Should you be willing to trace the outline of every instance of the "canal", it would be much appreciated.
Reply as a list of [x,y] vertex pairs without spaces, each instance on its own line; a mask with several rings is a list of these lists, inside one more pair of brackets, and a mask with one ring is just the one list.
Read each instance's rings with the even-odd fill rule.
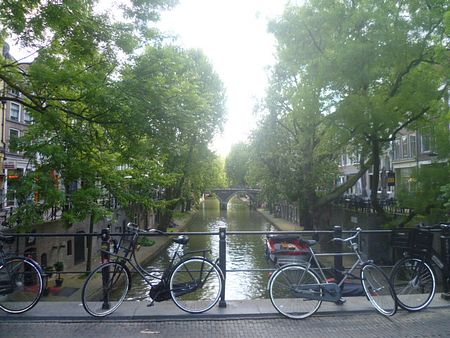
[[[228,235],[227,240],[227,270],[239,270],[227,272],[226,281],[226,300],[235,300],[267,298],[267,284],[269,271],[254,271],[260,269],[267,269],[271,267],[270,263],[266,260],[264,252],[265,246],[265,235]],[[213,199],[206,199],[200,206],[199,211],[193,216],[185,231],[198,232],[218,232],[219,225],[227,225],[227,231],[270,231],[275,229],[262,215],[255,211],[250,209],[247,203],[238,198],[233,198],[228,204],[227,210],[220,210],[219,200]],[[184,247],[184,251],[197,250],[207,248],[211,249],[211,259],[219,258],[219,237],[215,236],[189,236],[190,239],[188,245]],[[149,264],[148,268],[162,269],[167,265],[176,247],[176,244],[169,246],[167,250],[163,251],[157,259]],[[143,299],[142,295],[148,295],[149,286],[137,278],[133,282],[133,286],[129,294],[130,300]]]

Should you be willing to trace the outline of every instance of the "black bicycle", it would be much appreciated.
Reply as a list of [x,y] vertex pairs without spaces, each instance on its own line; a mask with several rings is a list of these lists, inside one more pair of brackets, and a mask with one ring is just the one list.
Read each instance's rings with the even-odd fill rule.
[[43,270],[37,262],[28,257],[15,255],[15,253],[5,252],[3,248],[3,243],[8,244],[12,244],[15,238],[11,236],[0,235],[0,309],[11,314],[21,314],[33,308],[38,302],[42,296],[45,285],[45,280]]
[[443,285],[446,293],[448,292],[449,270],[448,261],[442,258],[432,247],[433,241],[433,236],[432,229],[440,228],[443,232],[450,233],[450,224],[446,223],[442,223],[436,226],[427,227],[420,224],[417,228],[411,229],[394,229],[392,239],[392,247],[402,249],[404,257],[395,264],[390,275],[390,279],[392,284],[395,289],[398,302],[401,308],[410,311],[418,311],[424,309],[430,304],[434,297],[436,292],[437,278],[435,267],[441,271]]
[[82,288],[82,303],[86,311],[93,316],[98,317],[106,316],[112,313],[123,303],[132,283],[130,265],[133,271],[137,272],[150,287],[151,305],[156,302],[172,299],[179,308],[189,313],[202,313],[212,308],[219,300],[222,292],[224,276],[217,263],[212,261],[205,257],[208,249],[188,252],[183,255],[179,254],[180,247],[188,243],[188,236],[179,236],[172,239],[178,245],[172,257],[170,264],[163,272],[156,270],[147,271],[140,265],[135,255],[135,251],[138,245],[138,239],[141,234],[171,235],[154,229],[148,231],[139,229],[137,225],[130,223],[127,226],[128,231],[114,246],[113,252],[103,251],[113,257],[112,261],[101,264],[89,274]]

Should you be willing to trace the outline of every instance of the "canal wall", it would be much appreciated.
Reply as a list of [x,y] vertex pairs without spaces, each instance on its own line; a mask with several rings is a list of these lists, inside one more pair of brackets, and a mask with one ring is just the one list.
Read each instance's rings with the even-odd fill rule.
[[[137,259],[140,263],[144,265],[152,261],[157,258],[161,251],[166,249],[172,242],[172,239],[168,236],[150,236],[149,238],[155,243],[150,246],[141,246],[135,253]],[[173,219],[174,226],[168,229],[169,232],[182,232],[184,231],[194,215],[195,215],[196,211],[193,211],[184,213],[182,218],[177,218]]]
[[[380,220],[374,215],[365,215],[356,213],[349,210],[337,209],[336,212],[332,212],[328,217],[324,219],[320,230],[333,230],[334,226],[339,225],[345,230],[350,230],[360,226],[364,230],[373,230],[380,229]],[[364,233],[361,235],[360,248],[361,252],[367,257],[382,265],[389,265],[393,264],[394,254],[393,250],[390,245],[391,237],[390,233]],[[274,216],[267,209],[256,209],[262,215],[276,228],[281,231],[301,231],[305,229],[302,226]],[[333,252],[333,246],[329,242],[330,236],[321,236],[319,239],[321,252]]]
[[279,230],[282,231],[299,231],[304,229],[300,226],[287,220],[273,216],[267,209],[258,208],[257,211],[258,212]]

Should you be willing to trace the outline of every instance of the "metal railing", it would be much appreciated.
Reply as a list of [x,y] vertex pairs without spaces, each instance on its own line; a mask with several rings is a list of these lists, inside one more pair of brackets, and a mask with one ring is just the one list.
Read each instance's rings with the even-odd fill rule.
[[[335,249],[331,252],[322,252],[315,254],[318,256],[333,256],[333,266],[328,268],[340,270],[344,270],[343,258],[347,255],[353,255],[353,253],[345,252],[341,241],[330,244],[326,239],[336,237],[342,238],[344,234],[351,234],[355,230],[343,230],[341,226],[336,226],[331,230],[297,231],[227,231],[226,226],[220,226],[218,231],[210,232],[170,232],[171,236],[185,235],[194,236],[218,236],[219,244],[219,266],[224,273],[226,285],[226,275],[230,273],[253,271],[273,271],[276,267],[270,268],[246,269],[227,269],[227,238],[230,236],[256,236],[272,234],[295,235],[317,239],[321,244],[329,244],[328,246]],[[27,244],[31,242],[30,239],[45,238],[71,238],[80,237],[101,239],[101,233],[68,233],[8,233],[18,238],[15,242],[16,250],[17,254],[26,254]],[[386,258],[391,264],[385,264],[385,266],[391,266],[395,259],[394,250],[390,246],[390,236],[393,230],[363,230],[359,239],[363,238],[364,243],[360,243],[361,251],[367,254],[370,250],[370,241],[365,238],[366,235],[379,236],[385,236],[386,240],[383,245],[390,247],[390,252],[384,252]],[[226,307],[226,287],[223,288],[219,306]],[[61,272],[61,274],[85,274],[87,270],[81,271],[77,271],[68,269]],[[117,233],[110,233],[110,237],[119,237],[125,234],[119,232]],[[154,234],[146,233],[142,233],[141,236],[157,236]],[[100,247],[100,243],[93,240],[92,243],[96,243],[98,249]],[[98,263],[93,263],[93,269]],[[100,258],[99,252],[96,257]],[[96,253],[99,251],[93,248]],[[42,263],[38,258],[38,263]],[[169,245],[170,241],[166,244]],[[381,240],[377,245],[382,242]]]

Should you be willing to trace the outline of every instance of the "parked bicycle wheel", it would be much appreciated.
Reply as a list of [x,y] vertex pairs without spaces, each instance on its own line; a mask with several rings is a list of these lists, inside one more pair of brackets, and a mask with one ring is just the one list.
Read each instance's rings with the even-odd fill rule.
[[394,291],[386,274],[377,266],[371,263],[367,263],[362,267],[361,274],[361,283],[369,300],[376,309],[377,311],[386,316],[391,316],[395,314],[397,310],[397,302]]
[[125,265],[115,262],[110,262],[101,265],[91,272],[84,284],[82,290],[82,303],[85,310],[94,317],[104,317],[114,312],[123,302],[129,290],[131,282],[131,278],[129,270]]
[[436,279],[435,274],[431,266],[425,261],[423,259],[411,257],[406,257],[396,263],[391,273],[390,278],[392,284],[395,290],[400,307],[409,311],[418,311],[427,307],[432,301],[436,291]]
[[27,311],[34,307],[38,302],[43,292],[44,286],[44,281],[40,272],[40,267],[30,260],[24,257],[12,257],[5,260],[4,264],[0,266],[0,308],[6,312],[12,314],[19,314]]
[[320,287],[320,283],[319,279],[313,271],[307,270],[304,266],[298,265],[286,265],[274,272],[269,282],[269,293],[271,301],[277,311],[287,317],[295,319],[303,319],[308,317],[315,313],[319,308],[322,302],[321,298],[323,292]]
[[219,300],[222,291],[223,283],[223,275],[219,267],[209,260],[201,257],[193,257],[181,262],[175,267],[170,279],[170,290],[172,298],[176,305],[183,310],[189,313],[202,313],[212,308]]

